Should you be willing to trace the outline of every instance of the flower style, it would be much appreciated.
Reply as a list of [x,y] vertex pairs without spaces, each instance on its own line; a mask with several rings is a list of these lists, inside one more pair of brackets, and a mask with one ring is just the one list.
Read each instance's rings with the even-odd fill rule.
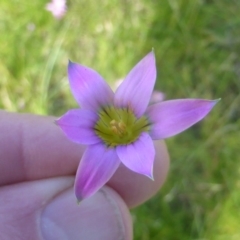
[[115,94],[100,75],[90,68],[71,62],[69,62],[68,71],[70,86],[73,96],[82,108],[70,110],[64,115],[56,121],[68,138],[74,142],[81,144],[89,145],[82,158],[76,174],[75,185],[75,193],[78,201],[90,196],[100,189],[112,176],[121,162],[131,170],[153,179],[153,165],[155,154],[154,144],[152,140],[168,138],[185,130],[205,117],[211,110],[218,100],[213,101],[200,99],[180,99],[176,100],[162,101],[149,105],[149,103],[156,79],[156,70],[154,53],[150,52],[133,68],[122,83],[117,89]]

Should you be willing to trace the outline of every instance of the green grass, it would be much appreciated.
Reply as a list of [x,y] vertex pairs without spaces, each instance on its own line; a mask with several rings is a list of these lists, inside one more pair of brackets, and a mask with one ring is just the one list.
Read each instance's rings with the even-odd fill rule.
[[240,104],[240,2],[236,0],[172,0],[152,1],[144,0],[130,1],[102,0],[100,4],[92,0],[68,1],[68,13],[61,21],[55,20],[44,8],[47,1],[38,1],[21,3],[17,0],[1,0],[0,8],[0,107],[9,111],[28,112],[42,114],[61,115],[68,109],[77,106],[70,93],[66,73],[68,59],[90,66],[100,72],[110,84],[121,78],[153,47],[157,56],[158,74],[156,88],[166,93],[167,99],[176,98],[197,98],[222,99],[207,118],[184,133],[167,140],[172,162],[168,180],[159,194],[142,206],[132,211],[135,228],[135,239],[144,240],[181,240],[190,239],[237,240],[240,236],[240,184],[239,180],[240,172],[239,152]]

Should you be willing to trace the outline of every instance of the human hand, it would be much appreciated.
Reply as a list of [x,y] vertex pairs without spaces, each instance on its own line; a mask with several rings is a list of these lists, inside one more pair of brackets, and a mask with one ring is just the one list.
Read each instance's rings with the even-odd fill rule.
[[155,142],[156,152],[154,167],[155,182],[144,176],[131,171],[121,164],[118,169],[107,185],[93,196],[84,200],[77,206],[73,189],[74,175],[85,148],[67,140],[59,128],[53,124],[54,118],[25,114],[8,113],[0,110],[0,239],[48,240],[85,239],[89,240],[102,239],[106,240],[119,239],[132,239],[132,225],[131,218],[128,208],[134,207],[142,203],[154,195],[162,185],[166,177],[169,165],[169,158],[165,144],[161,141]]

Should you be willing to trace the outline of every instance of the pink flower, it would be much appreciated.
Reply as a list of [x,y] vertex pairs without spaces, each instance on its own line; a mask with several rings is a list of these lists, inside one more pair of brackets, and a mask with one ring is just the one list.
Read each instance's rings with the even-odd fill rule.
[[46,7],[47,10],[51,12],[52,12],[53,16],[58,19],[61,19],[65,14],[67,9],[66,4],[66,0],[52,0],[52,2],[48,3]]
[[152,93],[151,98],[149,104],[151,104],[159,102],[164,100],[165,98],[165,94],[162,92],[154,90]]
[[175,135],[185,130],[205,117],[211,110],[217,101],[198,99],[184,99],[164,101],[149,105],[155,82],[156,76],[155,56],[152,51],[133,68],[118,88],[115,94],[100,75],[92,69],[75,63],[69,62],[68,71],[70,86],[73,96],[82,108],[70,110],[57,121],[57,123],[69,139],[77,143],[88,145],[78,168],[75,183],[75,192],[76,196],[79,201],[92,195],[102,187],[112,176],[121,162],[131,170],[153,179],[153,165],[155,154],[153,140],[158,139],[164,139]]

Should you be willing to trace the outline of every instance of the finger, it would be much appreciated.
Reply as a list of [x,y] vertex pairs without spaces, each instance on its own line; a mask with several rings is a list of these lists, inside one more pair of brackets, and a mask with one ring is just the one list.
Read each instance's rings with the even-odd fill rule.
[[55,117],[46,117],[27,114],[20,114],[4,112],[0,112],[0,186],[28,180],[33,180],[51,177],[75,174],[76,170],[84,149],[84,147],[71,142],[64,136],[59,127],[54,124]]
[[130,214],[126,206],[118,194],[109,188],[105,187],[92,197],[85,200],[78,205],[75,200],[72,187],[73,181],[73,177],[64,177],[60,178],[56,178],[12,185],[0,188],[0,239],[20,239],[51,240],[56,239],[61,240],[70,239],[104,239],[108,240],[115,239],[124,239],[128,240],[132,239],[132,224]]
[[[18,114],[14,113],[0,112],[0,185],[9,184],[29,180],[33,180],[51,177],[70,175],[74,175],[82,155],[85,149],[84,147],[71,142],[66,138],[58,127],[53,124],[54,117],[44,117],[27,114]],[[162,185],[167,175],[169,164],[169,156],[165,145],[161,140],[155,144],[156,152],[154,167],[154,181],[150,180],[146,177],[131,171],[122,165],[119,168],[108,184],[119,193],[129,206],[133,207],[141,203],[155,194]]]

